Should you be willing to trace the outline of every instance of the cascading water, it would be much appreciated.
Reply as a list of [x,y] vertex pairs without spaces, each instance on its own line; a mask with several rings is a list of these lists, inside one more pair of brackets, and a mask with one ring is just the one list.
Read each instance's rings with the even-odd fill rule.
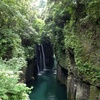
[[42,55],[43,61],[43,70],[47,69],[46,68],[45,57],[44,49],[42,43],[41,46],[42,53],[43,57]]
[[41,45],[39,47],[40,59],[39,58],[40,63],[39,68],[40,66],[40,71],[44,70],[43,69],[43,58],[42,54],[43,56]]
[[[44,43],[43,43],[40,45],[37,44],[36,51],[36,64],[37,70],[36,70],[38,73],[38,77],[34,78],[36,79],[32,81],[28,84],[29,87],[33,86],[34,88],[29,96],[30,98],[30,100],[67,100],[66,92],[66,88],[62,85],[56,80],[56,66],[55,67],[52,62],[54,59],[53,60],[53,55],[52,48],[50,47],[51,45]],[[44,70],[47,69],[49,70]],[[56,61],[56,59],[54,60]],[[55,62],[55,66],[56,64]],[[53,65],[49,65],[51,64]],[[54,66],[52,67],[50,66]],[[52,68],[54,67],[54,69]]]
[[37,45],[37,51],[36,49],[37,53],[37,69],[38,75],[41,75],[41,72],[42,74],[44,69],[45,71],[46,67],[45,57],[44,48],[42,44],[41,45]]

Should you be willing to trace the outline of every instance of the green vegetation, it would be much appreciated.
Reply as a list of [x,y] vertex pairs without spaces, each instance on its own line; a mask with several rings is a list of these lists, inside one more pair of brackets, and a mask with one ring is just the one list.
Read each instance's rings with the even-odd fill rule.
[[[78,76],[81,76],[82,80],[85,81],[86,81],[95,85],[100,86],[100,61],[99,63],[100,55],[100,46],[99,42],[100,38],[100,13],[98,9],[99,9],[100,1],[98,0],[90,0],[86,1],[80,0],[74,1],[76,0],[67,0],[59,1],[61,0],[53,1],[49,0],[50,3],[48,7],[49,10],[48,11],[47,17],[45,21],[46,23],[46,32],[48,37],[49,35],[51,39],[54,47],[54,51],[57,59],[61,66],[66,68],[70,73],[70,71],[74,74],[76,74],[76,71],[74,70],[78,70]],[[72,57],[73,54],[73,59]],[[75,63],[74,61],[75,59]]]
[[26,63],[24,59],[22,58],[14,58],[12,59],[11,59],[7,61],[0,59],[0,98],[2,98],[2,100],[28,100],[28,94],[27,94],[30,89],[27,87],[26,86],[24,83],[19,83],[19,74],[23,73],[23,72],[19,70],[23,67],[21,66],[26,66]]
[[5,100],[28,100],[28,96],[27,94],[30,89],[23,83],[20,82],[24,81],[24,78],[20,79],[21,75],[25,75],[25,73],[23,73],[23,68],[24,70],[27,66],[27,59],[33,59],[35,54],[35,46],[40,40],[40,36],[41,36],[39,31],[42,31],[43,22],[41,18],[40,20],[38,13],[37,15],[37,6],[35,7],[31,6],[32,2],[35,2],[35,0],[0,0],[0,99]]
[[[34,5],[35,6],[31,6],[31,1],[35,2],[35,0],[1,0],[0,3],[0,99],[5,100],[27,100],[27,93],[30,89],[26,87],[24,83],[19,83],[22,79],[19,78],[20,74],[22,74],[22,72],[23,68],[27,67],[27,59],[33,59],[35,55],[35,48],[36,44],[41,42],[44,37],[48,37],[50,38],[53,45],[54,52],[56,56],[57,60],[61,66],[68,70],[69,74],[71,70],[72,74],[76,74],[77,73],[73,72],[77,70],[78,76],[81,76],[82,80],[98,86],[100,86],[100,42],[99,44],[100,38],[100,11],[99,13],[100,5],[100,0],[61,0],[50,0],[48,1],[48,5],[45,10],[43,8],[43,12],[37,13],[38,7]],[[45,6],[46,5],[41,3],[39,6],[41,7],[41,8]]]

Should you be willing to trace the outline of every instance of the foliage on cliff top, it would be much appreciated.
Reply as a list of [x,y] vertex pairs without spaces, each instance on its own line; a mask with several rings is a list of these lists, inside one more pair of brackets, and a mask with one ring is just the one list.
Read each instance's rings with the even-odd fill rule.
[[[31,0],[0,0],[0,58],[4,60],[0,60],[0,98],[4,100],[26,100],[27,98],[27,92],[25,91],[30,90],[24,85],[26,84],[19,83],[19,74],[18,74],[22,69],[22,67],[27,67],[25,59],[31,59],[33,58],[35,53],[34,52],[35,45],[38,41],[37,36],[38,38],[38,31],[34,28],[36,28],[37,24],[36,22],[38,22],[36,17],[37,15],[36,10],[34,7],[30,6],[31,4]],[[35,22],[36,24],[34,24]]]
[[[100,43],[99,45],[100,37],[100,13],[98,9],[100,9],[100,1],[98,0],[92,0],[86,1],[80,0],[74,1],[76,0],[67,0],[59,1],[61,0],[53,1],[49,0],[52,2],[50,6],[47,8],[49,8],[48,12],[49,12],[45,21],[46,23],[46,32],[48,36],[50,36],[51,39],[54,46],[54,50],[57,57],[56,57],[60,63],[60,65],[63,60],[64,53],[66,58],[68,57],[68,48],[72,48],[74,51],[75,60],[78,71],[83,78],[85,78],[82,80],[89,81],[90,83],[97,84],[95,83],[99,84],[100,82],[100,73],[97,72],[100,71],[100,64],[99,60],[100,58],[99,54],[100,50]],[[69,58],[70,60],[67,59],[66,65],[68,65],[72,66],[70,56]],[[64,61],[66,61],[65,59]]]
[[[38,35],[38,31],[36,30],[36,26],[40,27],[40,25],[36,22],[38,22],[36,17],[37,13],[36,14],[36,9],[31,6],[31,0],[16,1],[16,0],[4,0],[0,1],[0,49],[1,51],[0,56],[4,58],[9,58],[7,59],[14,57],[12,56],[20,57],[18,56],[23,56],[25,52],[26,59],[27,58],[32,58],[34,55],[34,48],[35,44],[38,40],[37,39]],[[30,53],[31,51],[31,55]],[[35,23],[37,24],[34,24]]]

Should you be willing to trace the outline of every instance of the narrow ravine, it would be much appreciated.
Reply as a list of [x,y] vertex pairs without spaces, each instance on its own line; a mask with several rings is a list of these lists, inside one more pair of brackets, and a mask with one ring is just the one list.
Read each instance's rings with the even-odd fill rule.
[[37,79],[33,81],[28,84],[29,87],[32,86],[34,87],[30,95],[30,99],[33,100],[67,100],[67,95],[65,86],[61,85],[60,82],[59,83],[56,79],[56,75],[54,70],[48,70],[44,71],[41,75],[38,75]]

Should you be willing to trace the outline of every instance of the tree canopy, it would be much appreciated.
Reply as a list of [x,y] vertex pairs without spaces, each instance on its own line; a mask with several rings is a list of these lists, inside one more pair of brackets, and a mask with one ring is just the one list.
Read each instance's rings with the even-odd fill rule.
[[[64,68],[70,72],[70,70],[72,70],[73,74],[76,69],[78,71],[78,75],[82,77],[82,80],[88,82],[92,84],[95,84],[100,86],[100,61],[99,63],[100,57],[100,46],[99,42],[100,36],[100,11],[99,13],[100,5],[100,0],[50,0],[46,3],[42,0],[39,5],[36,5],[37,0],[0,0],[0,98],[3,100],[27,100],[28,96],[27,93],[30,89],[25,86],[25,84],[18,82],[20,81],[19,76],[22,72],[23,68],[27,67],[27,59],[33,59],[35,55],[35,48],[36,44],[40,44],[43,38],[48,37],[49,37],[53,46],[54,52],[56,56],[57,60]],[[75,68],[72,68],[73,64],[71,60],[70,54],[74,55],[73,58],[75,62]]]
[[27,91],[29,90],[24,83],[19,83],[20,79],[19,80],[19,75],[23,73],[24,74],[21,70],[24,68],[22,67],[27,67],[27,60],[25,59],[30,59],[34,58],[35,52],[35,47],[36,43],[38,43],[40,37],[38,32],[42,30],[42,25],[44,22],[38,17],[39,15],[37,12],[37,8],[32,5],[31,7],[32,2],[37,2],[34,0],[1,0],[0,3],[0,88],[0,98],[4,100],[26,100],[28,99]]
[[[74,71],[77,70],[79,75],[77,76],[81,76],[82,80],[85,81],[86,81],[92,84],[99,84],[100,86],[100,80],[99,82],[100,76],[100,64],[99,62],[100,56],[98,55],[100,51],[99,39],[100,37],[100,11],[97,9],[99,9],[100,1],[98,0],[62,0],[64,1],[56,0],[49,0],[48,9],[45,21],[45,28],[47,36],[49,36],[51,39],[54,49],[54,51],[57,57],[56,57],[61,66],[67,69],[70,74],[70,69],[74,75]],[[73,54],[73,59],[72,57]],[[74,68],[72,67],[75,66]]]

